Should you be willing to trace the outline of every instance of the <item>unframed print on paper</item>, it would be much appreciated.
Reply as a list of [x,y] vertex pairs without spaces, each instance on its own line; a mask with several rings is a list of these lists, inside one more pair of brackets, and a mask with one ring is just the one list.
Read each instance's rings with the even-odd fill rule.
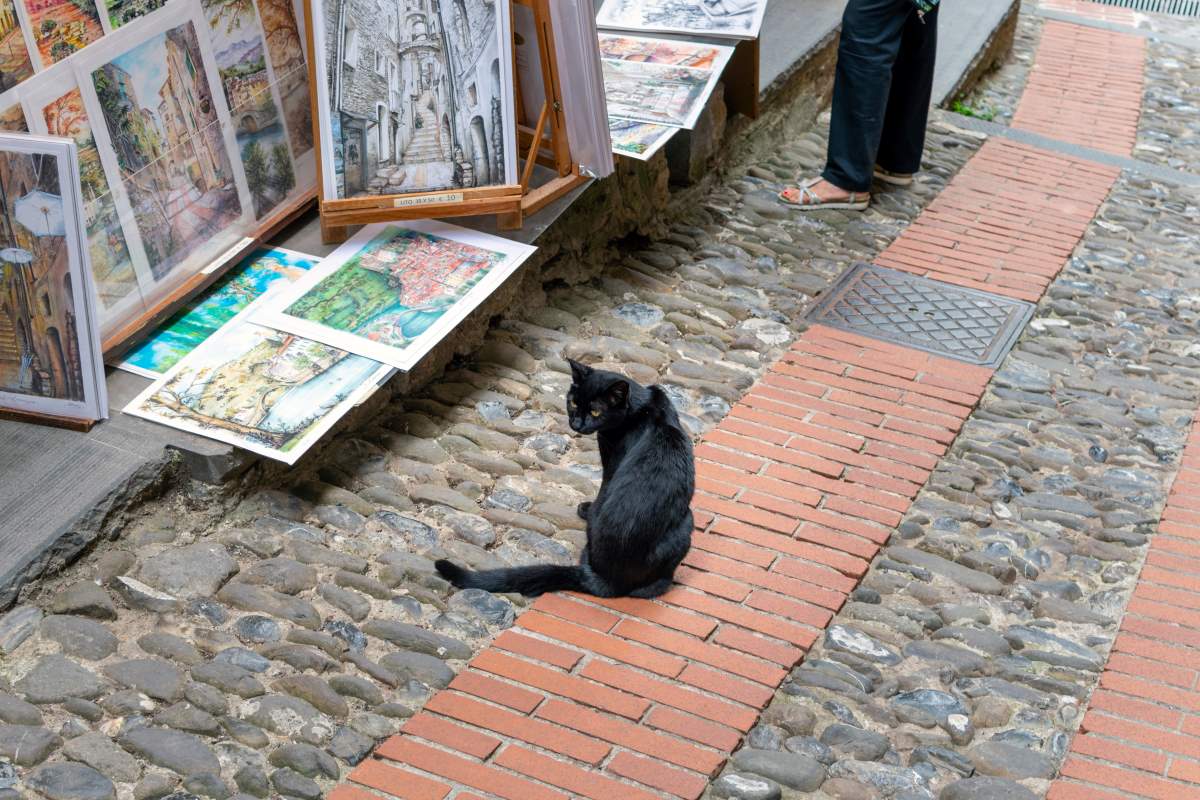
[[255,251],[200,297],[154,331],[144,342],[127,354],[117,367],[150,378],[158,378],[279,282],[295,282],[320,259],[297,252],[276,248]]
[[733,52],[733,47],[672,39],[654,38],[607,32],[601,32],[598,36],[600,54],[603,59],[667,65],[722,72]]
[[664,146],[679,129],[677,127],[617,118],[609,116],[610,133],[614,152],[640,160],[648,160]]
[[486,0],[312,0],[319,118],[322,141],[322,176],[325,199],[459,190],[517,183],[510,3]]
[[295,284],[272,295],[253,318],[256,322],[286,330],[373,358],[403,370],[409,370],[475,308],[482,302],[537,248],[444,223],[422,220],[400,224],[369,224]]
[[292,465],[343,416],[373,391],[393,371],[388,367],[338,348],[250,322],[255,306],[250,306],[139,395],[124,409],[125,413],[230,444]]
[[615,117],[689,129],[693,127],[719,77],[716,71],[669,66],[650,63],[603,59],[603,66],[607,105],[610,117]]
[[678,33],[746,39],[758,38],[761,27],[767,0],[606,0],[596,18],[599,27],[636,31]]

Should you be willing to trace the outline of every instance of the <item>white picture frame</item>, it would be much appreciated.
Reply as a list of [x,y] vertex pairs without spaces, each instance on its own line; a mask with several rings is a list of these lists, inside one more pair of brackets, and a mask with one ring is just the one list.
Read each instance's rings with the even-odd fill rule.
[[597,24],[600,28],[638,32],[672,33],[738,39],[755,39],[759,36],[768,0],[606,0],[597,15]]

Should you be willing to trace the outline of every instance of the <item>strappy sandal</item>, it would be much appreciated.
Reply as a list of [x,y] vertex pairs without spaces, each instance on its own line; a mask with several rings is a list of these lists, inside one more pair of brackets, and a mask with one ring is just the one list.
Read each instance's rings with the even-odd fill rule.
[[893,172],[876,165],[874,168],[874,177],[882,182],[897,186],[908,186],[912,184],[914,179],[914,175],[910,173],[905,173]]
[[848,198],[828,201],[824,200],[809,188],[819,182],[821,178],[813,178],[796,187],[789,188],[780,192],[778,196],[785,203],[801,211],[826,210],[864,210],[868,207],[870,198],[869,192],[850,192]]

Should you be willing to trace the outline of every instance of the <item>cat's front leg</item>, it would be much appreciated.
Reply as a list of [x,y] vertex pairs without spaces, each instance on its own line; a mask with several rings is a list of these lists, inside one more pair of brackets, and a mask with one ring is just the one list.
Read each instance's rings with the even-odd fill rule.
[[588,521],[591,508],[593,504],[590,500],[586,502],[581,502],[577,507],[577,514],[583,521]]

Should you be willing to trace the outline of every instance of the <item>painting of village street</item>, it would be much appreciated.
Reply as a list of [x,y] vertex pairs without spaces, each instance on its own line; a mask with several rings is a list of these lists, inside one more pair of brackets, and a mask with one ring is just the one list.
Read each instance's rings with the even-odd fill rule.
[[74,139],[77,144],[81,186],[89,253],[99,301],[102,307],[112,307],[139,290],[137,278],[112,194],[102,166],[88,117],[79,90],[73,89],[43,107],[42,113],[49,134]]
[[167,371],[278,282],[293,282],[303,275],[317,260],[313,257],[283,249],[257,250],[229,272],[200,299],[182,310],[161,326],[140,345],[129,353],[121,364],[121,368],[149,377],[157,377]]
[[13,0],[0,0],[0,92],[6,91],[34,74],[34,71]]
[[61,60],[102,37],[104,33],[96,7],[93,0],[24,0],[30,23],[43,64],[48,66]]
[[602,59],[606,99],[609,115],[621,118],[681,127],[690,127],[695,117],[701,109],[712,74],[708,71],[646,63]]
[[252,0],[203,0],[202,4],[224,91],[234,125],[238,149],[253,202],[255,217],[260,218],[276,207],[296,185],[295,174],[281,118],[271,91],[263,40]]
[[347,410],[388,371],[375,361],[308,339],[250,323],[241,316],[227,325],[126,407],[124,412],[226,442],[292,464]]
[[767,0],[606,0],[597,17],[597,25],[601,27],[638,30],[657,30],[743,38],[753,38],[758,35]]
[[72,278],[56,158],[47,155],[0,151],[0,392],[54,400],[84,401],[85,385],[78,336],[74,292],[76,287]]
[[325,97],[333,117],[325,150],[335,155],[324,163],[327,191],[340,197],[463,189],[515,182],[512,104],[510,97],[511,35],[505,22],[506,4],[488,0],[329,0],[315,7],[322,9],[320,49],[324,63]]
[[258,11],[269,57],[274,74],[294,160],[313,150],[311,107],[308,80],[308,70],[301,38],[291,0],[258,0]]
[[163,279],[190,254],[240,217],[242,212],[228,153],[225,147],[194,28],[190,22],[158,34],[92,72],[92,79],[153,277]]

